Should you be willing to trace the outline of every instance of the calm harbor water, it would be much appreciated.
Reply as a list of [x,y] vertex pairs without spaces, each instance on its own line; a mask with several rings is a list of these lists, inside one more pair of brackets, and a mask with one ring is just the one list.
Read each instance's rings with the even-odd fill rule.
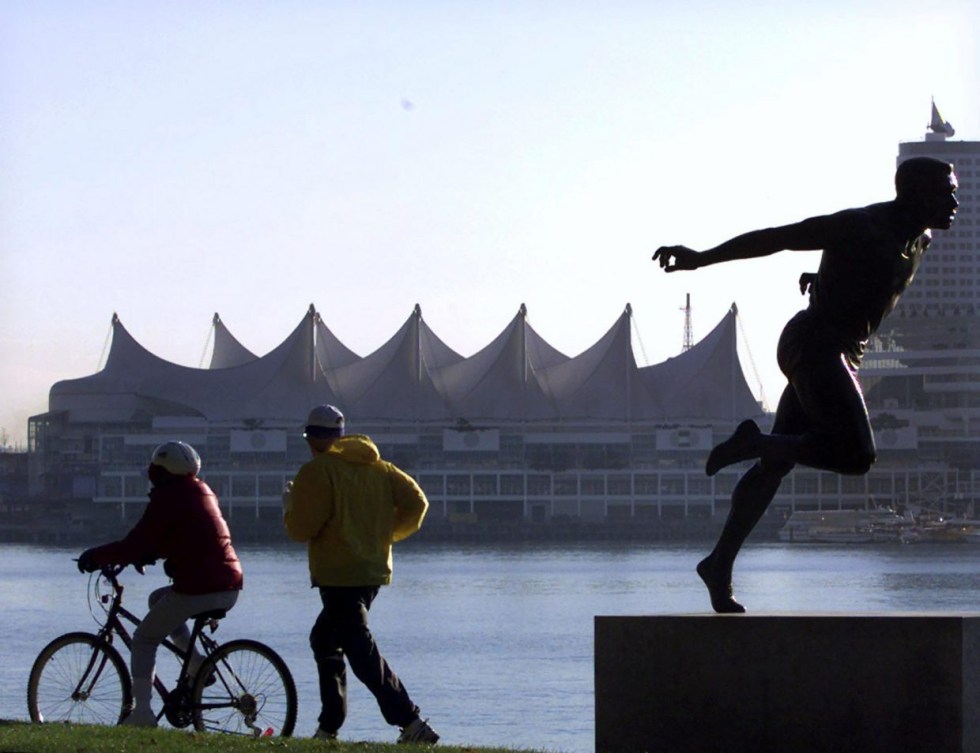
[[[708,600],[692,569],[707,545],[598,545],[441,546],[405,544],[396,549],[394,585],[384,588],[372,611],[372,627],[383,652],[446,744],[494,745],[582,753],[593,750],[594,716],[592,665],[594,615],[706,613]],[[980,547],[968,544],[845,546],[755,544],[743,552],[736,575],[736,593],[752,612],[980,612]],[[23,545],[0,545],[4,638],[0,666],[0,718],[26,719],[26,683],[33,658],[48,641],[66,631],[96,629],[87,604],[87,577],[78,573],[72,560],[77,550]],[[217,638],[251,637],[266,642],[284,656],[296,679],[301,703],[296,735],[309,735],[315,730],[318,707],[315,674],[306,639],[320,603],[308,583],[303,547],[272,548],[240,547],[247,585],[236,607],[222,623]],[[397,733],[385,725],[371,696],[351,677],[350,713],[342,739],[393,741]],[[127,604],[140,613],[150,590],[167,582],[159,566],[142,576],[126,571]]]

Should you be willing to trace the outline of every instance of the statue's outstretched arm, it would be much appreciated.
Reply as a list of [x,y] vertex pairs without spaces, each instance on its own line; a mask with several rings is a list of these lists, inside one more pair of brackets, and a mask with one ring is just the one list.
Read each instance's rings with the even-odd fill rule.
[[825,247],[834,234],[833,216],[812,218],[790,225],[752,231],[735,237],[711,249],[699,252],[684,246],[664,246],[657,249],[653,257],[664,271],[692,270],[718,263],[737,260],[763,257],[785,250],[818,250]]

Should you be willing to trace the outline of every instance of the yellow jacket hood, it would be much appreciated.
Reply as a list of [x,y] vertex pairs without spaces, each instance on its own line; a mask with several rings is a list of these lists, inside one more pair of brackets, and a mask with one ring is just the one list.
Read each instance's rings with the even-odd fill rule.
[[337,454],[349,463],[360,464],[371,464],[380,460],[380,453],[376,445],[368,436],[355,434],[341,437],[334,442],[329,450],[329,454]]

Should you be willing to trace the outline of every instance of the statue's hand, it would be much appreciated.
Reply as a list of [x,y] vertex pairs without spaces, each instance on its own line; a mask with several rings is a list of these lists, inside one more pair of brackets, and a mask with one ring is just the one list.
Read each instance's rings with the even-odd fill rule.
[[813,273],[804,273],[800,275],[799,284],[801,294],[807,294],[812,288],[817,278],[817,274]]
[[700,253],[685,246],[664,246],[657,249],[652,258],[655,261],[659,261],[660,266],[664,271],[669,272],[681,270],[693,270],[699,268],[698,257]]

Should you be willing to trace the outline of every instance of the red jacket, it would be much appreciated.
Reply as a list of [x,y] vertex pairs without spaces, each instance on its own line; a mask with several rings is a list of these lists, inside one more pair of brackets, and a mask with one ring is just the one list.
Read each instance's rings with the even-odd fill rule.
[[95,562],[99,566],[139,564],[163,558],[165,572],[172,578],[174,591],[186,594],[200,594],[242,589],[243,580],[242,568],[232,544],[229,529],[221,513],[216,496],[204,482],[192,476],[175,476],[171,482],[151,490],[148,503],[142,516],[125,538],[90,550]]

